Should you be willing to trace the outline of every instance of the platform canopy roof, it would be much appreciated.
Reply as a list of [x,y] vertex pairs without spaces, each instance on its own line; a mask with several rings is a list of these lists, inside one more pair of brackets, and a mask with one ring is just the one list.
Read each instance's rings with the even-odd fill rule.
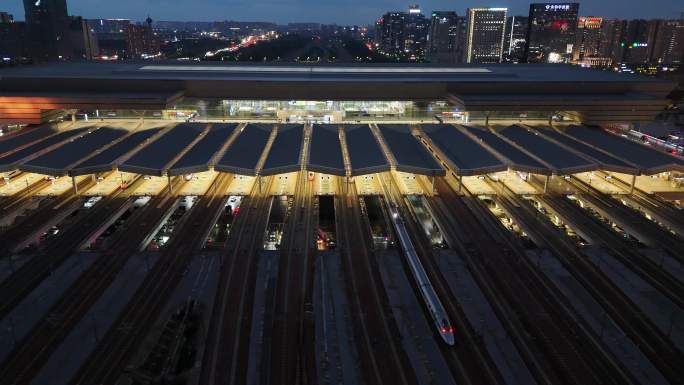
[[37,126],[28,128],[24,130],[20,131],[15,134],[10,134],[0,138],[0,156],[9,152],[17,150],[43,139],[48,136],[57,132],[57,130],[49,125]]
[[125,136],[129,131],[120,128],[116,128],[108,126],[104,126],[86,132],[72,139],[58,147],[22,164],[20,170],[55,176],[62,176],[67,175],[70,167],[80,161],[89,156],[95,151]]
[[456,173],[463,176],[478,175],[495,172],[504,171],[507,169],[507,165],[488,150],[481,146],[480,141],[466,134],[453,125],[445,124],[426,124],[419,126],[423,133],[422,138],[427,141],[430,148],[435,149],[440,152],[445,159],[440,159],[440,155],[436,154],[434,155],[443,162],[449,162],[450,165],[443,163],[443,166],[449,169],[453,168]]
[[226,172],[253,176],[257,175],[257,167],[262,155],[269,140],[273,128],[273,124],[254,124],[250,123],[243,127],[240,133],[215,166],[215,170]]
[[551,168],[554,174],[563,175],[597,170],[599,166],[596,163],[565,148],[552,141],[547,140],[536,132],[520,125],[513,125],[498,131],[499,134],[505,137]]
[[341,146],[339,139],[339,125],[329,125],[315,124],[312,128],[307,167],[308,170],[318,172],[341,176],[345,175],[344,159]]
[[109,171],[119,166],[125,160],[138,150],[142,148],[152,138],[161,131],[162,127],[155,127],[141,129],[131,132],[126,136],[115,142],[111,143],[108,147],[95,151],[91,156],[75,165],[68,170],[70,175],[75,176]]
[[639,168],[593,146],[577,140],[570,136],[561,133],[549,127],[545,128],[538,128],[537,132],[549,140],[553,141],[575,152],[591,159],[598,164],[600,169],[604,170],[629,174],[634,175],[640,173]]
[[11,171],[18,169],[20,165],[43,154],[44,153],[58,146],[72,138],[95,128],[91,126],[85,126],[59,132],[45,137],[37,142],[13,152],[9,152],[0,158],[0,172]]
[[286,124],[277,126],[277,133],[260,173],[262,175],[273,175],[277,174],[297,171],[301,169],[301,159],[304,135],[304,126],[301,124]]
[[373,133],[368,125],[351,125],[344,128],[345,136],[345,140],[351,166],[351,175],[354,176],[381,172],[390,170],[390,164],[384,155],[383,151]]
[[378,128],[392,156],[396,162],[396,169],[399,171],[432,176],[445,175],[445,171],[426,148],[411,134],[412,130],[410,126],[406,124],[380,124]]
[[525,151],[515,145],[508,142],[501,137],[485,129],[468,126],[459,126],[462,131],[474,138],[486,147],[487,147],[512,170],[535,173],[545,175],[550,175],[554,172],[548,166],[537,160]]
[[206,128],[207,124],[201,123],[181,123],[172,128],[128,159],[119,166],[119,170],[127,172],[137,173],[145,175],[162,176],[168,169],[171,163],[184,154],[184,152]]
[[212,161],[218,153],[232,136],[235,130],[238,125],[234,123],[228,124],[213,124],[205,135],[176,162],[172,165],[168,171],[169,175],[180,175],[201,172],[209,170]]
[[570,126],[563,132],[580,141],[610,154],[622,160],[639,168],[643,174],[650,175],[667,171],[684,171],[684,160],[668,153],[662,152],[639,143],[634,142],[626,138],[613,134],[601,129],[582,126]]

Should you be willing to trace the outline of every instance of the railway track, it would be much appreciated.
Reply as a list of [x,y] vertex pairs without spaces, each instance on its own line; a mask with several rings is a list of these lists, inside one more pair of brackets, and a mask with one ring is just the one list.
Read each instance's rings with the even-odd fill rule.
[[[85,216],[75,223],[68,227],[55,239],[47,244],[46,247],[24,264],[0,285],[0,318],[4,317],[46,277],[74,252],[83,241],[93,232],[93,228],[106,221],[124,205],[135,186],[128,190],[117,190],[115,194],[106,198],[87,212]],[[40,222],[52,213],[41,208],[41,212],[46,212],[46,216],[42,216],[36,221]],[[78,196],[70,195],[66,200],[73,203],[77,201]]]
[[[684,360],[684,356],[662,332],[638,309],[634,303],[630,300],[601,272],[576,249],[569,238],[554,232],[546,231],[541,227],[529,222],[524,216],[530,217],[535,209],[524,202],[519,202],[519,210],[526,212],[515,215],[517,220],[521,222],[529,232],[538,232],[535,238],[546,240],[544,245],[553,251],[563,264],[573,275],[592,295],[615,321],[670,382],[679,383],[684,377],[684,369],[681,364]],[[564,202],[562,197],[547,197],[542,198],[552,207],[562,213],[572,209],[572,203]],[[515,203],[503,202],[507,210],[517,211],[511,206]]]
[[491,213],[472,197],[461,197],[456,195],[443,179],[439,178],[435,184],[439,194],[444,201],[443,207],[452,221],[456,245],[467,259],[474,277],[485,294],[506,320],[513,323],[513,340],[529,366],[531,372],[540,384],[613,384],[623,383],[620,378],[613,378],[606,373],[602,360],[598,360],[578,337],[574,315],[562,298],[558,297],[536,270],[527,263],[527,259],[522,252],[507,236],[500,233],[500,224],[493,222]]
[[234,224],[230,232],[223,258],[223,263],[207,336],[207,341],[203,356],[199,383],[203,385],[245,384],[246,380],[253,297],[256,277],[257,252],[261,247],[272,201],[270,192],[274,177],[268,177],[261,193],[257,188],[258,180],[254,185],[250,194],[241,205],[241,211],[234,220]]
[[343,263],[354,330],[364,375],[365,384],[370,385],[392,384],[403,385],[415,384],[417,380],[405,354],[401,348],[399,333],[387,305],[386,295],[383,290],[377,266],[373,266],[372,246],[368,221],[362,219],[362,214],[354,182],[350,182],[346,187],[344,179],[340,177],[337,181],[337,193],[335,197],[335,206],[337,226],[338,243]]
[[[652,260],[643,256],[621,237],[599,220],[589,215],[581,208],[575,204],[568,202],[559,195],[547,194],[538,198],[541,203],[577,230],[589,234],[593,234],[595,243],[607,249],[618,260],[643,279],[669,298],[680,307],[684,309],[684,284],[681,279],[673,276],[659,266]],[[612,207],[618,210],[622,210],[622,205],[611,199]],[[593,204],[602,204],[596,200]],[[641,222],[645,222],[642,217]]]
[[[304,338],[305,323],[308,318],[311,327],[313,320],[305,315],[305,307],[311,308],[311,293],[313,282],[313,257],[316,253],[313,238],[316,219],[315,198],[313,188],[313,180],[308,180],[306,171],[300,171],[297,177],[293,211],[288,221],[283,239],[286,247],[281,249],[279,275],[277,282],[272,329],[272,338],[270,365],[271,373],[266,383],[287,385],[294,384],[317,384],[317,377],[314,356],[313,334],[308,335],[308,339]],[[314,328],[308,327],[308,331]]]
[[[5,231],[0,234],[0,257],[8,257],[16,246],[36,233],[36,229],[44,227],[64,210],[73,206],[82,198],[70,189],[57,197],[49,200],[46,204],[42,205],[36,210],[26,217],[11,226]],[[94,178],[85,178],[77,184],[79,191],[84,191],[95,185]]]
[[160,258],[160,262],[153,267],[119,317],[102,339],[93,353],[79,370],[71,383],[88,385],[95,384],[115,384],[128,362],[148,333],[176,287],[194,254],[199,251],[207,234],[215,219],[215,214],[223,209],[225,193],[233,175],[219,173],[207,192],[193,207],[176,230],[184,236],[173,236]]
[[[39,191],[50,184],[50,179],[43,178],[29,185],[25,188],[10,196],[2,200],[0,208],[0,218],[6,215],[12,211],[23,206],[31,200],[35,192]],[[20,176],[15,177],[20,179]]]
[[[624,197],[625,199],[641,206],[646,210],[651,212],[653,216],[661,217],[661,221],[676,229],[680,233],[684,233],[684,211],[676,208],[669,202],[661,198],[655,194],[650,194],[636,187],[635,187],[630,195]],[[631,191],[631,186],[626,182],[616,177],[609,178],[609,182],[627,192]],[[608,174],[606,173],[598,173],[605,178]]]
[[677,232],[681,236],[684,232],[684,210],[675,208],[671,203],[653,196],[642,193],[644,192],[631,195],[623,194],[620,198],[624,199],[632,205],[640,207],[646,212]]
[[[118,234],[111,247],[105,252],[85,271],[79,277],[50,309],[46,315],[17,345],[17,347],[0,366],[0,377],[14,380],[13,384],[28,384],[55,350],[110,285],[132,255],[138,252],[144,239],[174,205],[176,195],[164,192],[155,197],[146,208],[130,218],[130,227]],[[122,195],[111,202],[105,202],[107,206],[101,207],[111,215],[121,210],[131,203],[132,195],[141,178]],[[71,243],[81,242],[89,234],[91,226],[87,219],[74,229],[74,234],[80,234]],[[181,179],[174,179],[176,188],[186,182]],[[101,212],[102,216],[96,215],[103,221],[108,220],[108,215]],[[60,319],[59,325],[54,323],[53,319]]]
[[[628,227],[624,230],[636,233],[643,237],[643,242],[652,246],[661,248],[684,264],[684,241],[680,238],[672,234],[651,221],[645,220],[644,216],[636,211],[626,206],[617,200],[597,191],[582,181],[575,178],[573,178],[565,182],[583,192],[580,197],[592,206],[598,208],[601,212],[606,213],[610,212],[611,217],[622,227]],[[666,211],[663,205],[663,210]]]
[[[460,304],[449,289],[445,278],[435,263],[429,240],[424,236],[424,232],[419,229],[403,197],[396,187],[396,183],[390,183],[389,190],[395,202],[399,202],[399,208],[411,238],[422,264],[425,269],[434,288],[455,328],[456,347],[447,347],[439,341],[440,349],[450,367],[452,374],[459,384],[500,384],[504,383],[498,370],[476,335],[465,314]],[[430,316],[426,313],[426,319],[430,320]],[[427,192],[426,186],[420,185]]]

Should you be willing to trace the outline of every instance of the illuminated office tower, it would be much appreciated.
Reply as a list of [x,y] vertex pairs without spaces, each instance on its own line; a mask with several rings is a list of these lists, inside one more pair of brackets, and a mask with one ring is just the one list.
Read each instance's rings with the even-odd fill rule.
[[467,22],[467,36],[466,63],[500,63],[502,60],[504,35],[507,13],[507,8],[469,8]]

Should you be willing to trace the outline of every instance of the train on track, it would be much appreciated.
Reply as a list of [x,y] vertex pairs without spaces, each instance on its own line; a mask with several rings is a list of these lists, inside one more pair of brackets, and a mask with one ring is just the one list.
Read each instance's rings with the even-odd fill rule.
[[405,254],[411,271],[425,303],[433,320],[435,326],[443,341],[448,345],[452,346],[455,344],[454,329],[444,308],[429,279],[410,239],[403,221],[395,204],[390,202],[389,209],[392,223],[400,242],[401,247]]

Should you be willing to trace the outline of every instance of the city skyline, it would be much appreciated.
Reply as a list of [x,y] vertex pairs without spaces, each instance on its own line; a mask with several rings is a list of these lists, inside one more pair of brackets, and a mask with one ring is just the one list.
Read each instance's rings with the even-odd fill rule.
[[[407,9],[410,2],[391,0],[376,1],[370,4],[356,0],[341,2],[319,2],[309,4],[293,0],[271,0],[267,2],[240,4],[215,0],[192,1],[188,0],[167,1],[163,0],[147,0],[143,1],[125,0],[104,3],[85,0],[70,0],[69,5],[69,13],[81,15],[86,18],[123,18],[142,21],[150,14],[154,20],[193,21],[218,21],[222,20],[269,21],[281,24],[292,22],[318,22],[326,24],[370,24],[380,15],[388,11],[403,11]],[[601,16],[611,18],[669,18],[679,18],[684,9],[677,0],[654,0],[647,6],[639,2],[622,2],[618,0],[588,1],[580,2],[580,14],[586,16]],[[524,16],[528,13],[530,1],[516,0],[495,1],[491,2],[470,0],[455,4],[448,1],[433,1],[418,2],[424,14],[428,14],[433,11],[454,11],[463,16],[467,7],[505,7],[509,9],[508,14]],[[11,0],[0,9],[14,15],[16,20],[24,20],[23,6],[21,0]],[[198,5],[202,5],[202,13],[198,13]],[[274,18],[265,15],[279,15]]]

